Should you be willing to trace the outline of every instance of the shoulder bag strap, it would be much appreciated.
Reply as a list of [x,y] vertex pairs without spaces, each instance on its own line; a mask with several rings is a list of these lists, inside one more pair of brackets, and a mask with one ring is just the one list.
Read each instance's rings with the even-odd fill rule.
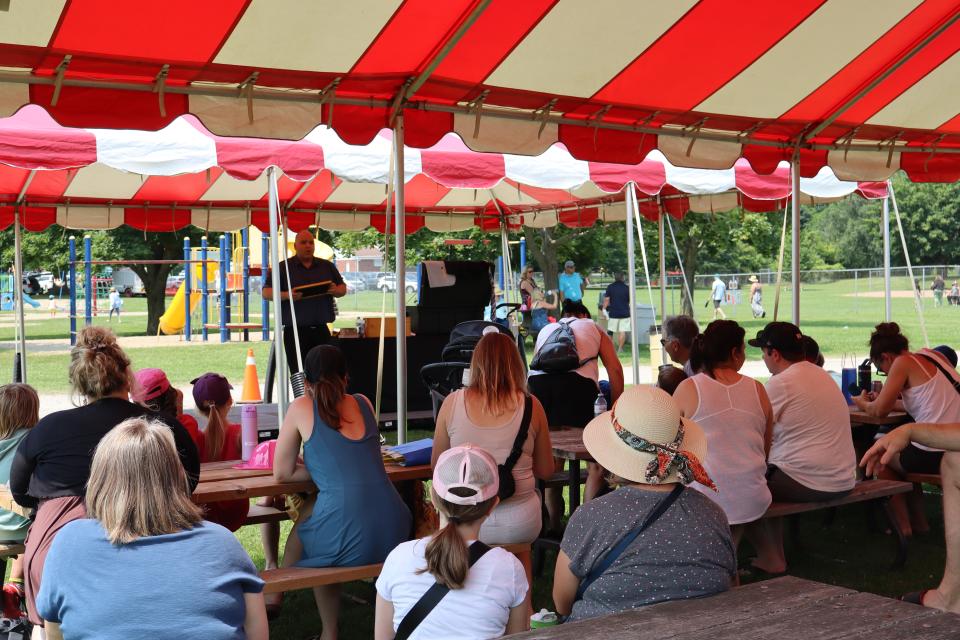
[[522,453],[522,448],[527,438],[532,415],[532,398],[529,394],[525,396],[523,416],[510,453],[502,466],[505,471],[511,472]]
[[952,376],[945,369],[935,358],[922,353],[917,353],[922,357],[934,365],[947,379],[952,385],[959,394],[960,392],[960,383]]
[[[395,640],[406,640],[445,596],[449,592],[449,588],[439,583],[434,583],[406,614],[398,626],[395,636]],[[492,548],[478,540],[469,546],[469,566],[471,567]]]
[[678,482],[670,494],[661,499],[655,507],[638,527],[627,533],[607,554],[599,564],[595,565],[579,584],[576,595],[575,601],[581,600],[585,592],[593,582],[603,574],[632,542],[647,528],[663,515],[676,500],[685,488]]

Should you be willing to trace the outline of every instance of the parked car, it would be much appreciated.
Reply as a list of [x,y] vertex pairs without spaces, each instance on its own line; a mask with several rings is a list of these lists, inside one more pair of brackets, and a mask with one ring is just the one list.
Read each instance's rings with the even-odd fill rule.
[[369,271],[356,272],[363,280],[367,289],[376,289],[379,278],[387,274],[383,272]]
[[[396,291],[396,275],[391,273],[385,275],[378,279],[377,288],[384,292]],[[414,293],[417,289],[418,282],[416,273],[412,272],[406,272],[404,280],[404,285],[406,293]]]
[[352,292],[363,291],[367,289],[367,284],[361,275],[357,272],[343,272],[341,275],[345,283],[347,284],[348,292]]
[[180,275],[172,276],[168,276],[166,283],[165,290],[166,295],[172,296],[176,294],[180,286],[184,281],[186,276]]

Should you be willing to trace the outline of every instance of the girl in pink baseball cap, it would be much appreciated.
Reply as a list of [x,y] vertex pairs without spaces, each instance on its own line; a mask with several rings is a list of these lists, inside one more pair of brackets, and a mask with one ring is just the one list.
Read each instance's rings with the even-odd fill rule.
[[[498,502],[499,478],[497,463],[490,453],[471,444],[449,448],[440,455],[435,466],[431,491],[432,501],[444,518],[445,524],[434,536],[402,543],[389,554],[376,584],[377,594],[375,637],[409,636],[416,629],[418,638],[493,638],[522,631],[526,628],[528,582],[523,565],[513,554],[501,548],[491,548],[478,540],[480,528]],[[421,598],[437,584],[448,590],[427,616],[418,621],[408,615]]]

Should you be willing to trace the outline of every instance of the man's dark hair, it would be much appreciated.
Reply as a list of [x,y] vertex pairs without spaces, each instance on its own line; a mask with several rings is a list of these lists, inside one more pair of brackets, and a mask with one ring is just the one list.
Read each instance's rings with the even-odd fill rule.
[[699,328],[696,322],[692,317],[684,315],[666,317],[663,327],[665,336],[671,338],[678,340],[684,347],[689,349],[692,345],[695,338],[700,332]]
[[562,311],[562,317],[572,317],[593,318],[585,305],[579,301],[573,301],[569,299],[565,299],[563,302]]
[[619,271],[615,272],[614,277],[616,281],[622,281],[625,279],[625,275],[623,271]]

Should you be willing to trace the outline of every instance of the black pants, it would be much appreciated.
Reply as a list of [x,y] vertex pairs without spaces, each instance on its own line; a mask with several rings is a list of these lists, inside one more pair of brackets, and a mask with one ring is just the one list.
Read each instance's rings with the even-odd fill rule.
[[[298,326],[298,332],[302,359],[306,360],[306,356],[313,347],[331,343],[332,339],[327,324],[313,326]],[[299,371],[293,327],[283,326],[283,338],[284,348],[289,369],[291,374]]]

